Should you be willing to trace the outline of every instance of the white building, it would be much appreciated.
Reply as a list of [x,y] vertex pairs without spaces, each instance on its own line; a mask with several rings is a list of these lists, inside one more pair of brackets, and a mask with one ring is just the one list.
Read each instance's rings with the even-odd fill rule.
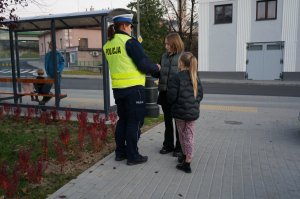
[[199,0],[199,70],[207,77],[216,77],[261,80],[272,80],[276,79],[291,80],[300,80],[300,0]]

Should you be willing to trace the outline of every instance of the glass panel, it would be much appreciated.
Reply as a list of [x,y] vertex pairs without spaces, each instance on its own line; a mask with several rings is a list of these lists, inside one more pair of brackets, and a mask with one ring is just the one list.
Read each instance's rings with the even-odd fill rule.
[[268,4],[268,11],[267,15],[268,13],[267,17],[268,19],[272,19],[276,18],[276,1],[269,1]]
[[262,45],[249,45],[249,46],[248,50],[251,51],[249,50],[254,51],[262,50]]
[[215,6],[215,22],[216,24],[225,23],[231,23],[232,21],[232,5],[218,5],[220,6]]
[[[3,78],[12,77],[11,73],[12,71],[10,57],[10,46],[9,35],[9,31],[0,30],[0,78]],[[2,91],[4,91],[12,93],[13,91],[13,86],[12,82],[2,82],[1,80],[0,85],[1,92]],[[12,96],[13,95],[4,95],[0,94],[0,98]]]
[[223,6],[216,6],[215,9],[216,16],[217,15],[223,14]]
[[226,6],[225,7],[225,11],[224,22],[231,23],[232,21],[232,5],[228,5]]
[[223,19],[222,21],[223,17],[223,7],[221,6],[216,6],[215,9],[215,23],[222,23]]
[[257,19],[265,19],[265,2],[257,2]]
[[280,50],[281,49],[281,45],[277,44],[269,44],[271,45],[267,45],[267,50]]

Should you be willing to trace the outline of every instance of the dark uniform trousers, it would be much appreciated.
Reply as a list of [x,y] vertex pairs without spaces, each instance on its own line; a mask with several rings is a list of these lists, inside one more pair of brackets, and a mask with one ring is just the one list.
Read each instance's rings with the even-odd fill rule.
[[145,110],[145,91],[143,86],[133,86],[133,87],[118,89],[113,89],[114,99],[115,97],[115,102],[117,106],[117,111],[119,118],[117,123],[115,135],[116,145],[116,156],[122,156],[126,155],[129,161],[135,160],[139,155],[137,144],[138,140],[140,136],[140,128],[144,124]]

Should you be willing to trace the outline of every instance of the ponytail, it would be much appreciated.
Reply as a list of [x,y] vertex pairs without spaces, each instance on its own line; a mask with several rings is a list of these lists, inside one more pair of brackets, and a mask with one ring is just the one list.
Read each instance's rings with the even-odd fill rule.
[[179,63],[178,65],[179,67],[188,68],[190,76],[192,83],[194,96],[196,99],[198,92],[198,65],[196,57],[191,53],[189,52],[183,52],[181,55],[179,60],[181,61],[183,66],[182,67]]
[[198,74],[197,65],[197,61],[196,57],[192,55],[190,59],[190,62],[189,71],[192,82],[194,94],[195,99],[197,97],[198,85],[198,81],[197,72]]
[[108,34],[107,32],[108,36],[108,40],[112,40],[114,38],[115,30],[114,24],[111,24],[108,28]]
[[107,32],[108,36],[108,40],[112,40],[114,37],[116,30],[120,30],[120,27],[125,23],[123,22],[117,22],[113,24],[111,24],[108,28],[108,34]]

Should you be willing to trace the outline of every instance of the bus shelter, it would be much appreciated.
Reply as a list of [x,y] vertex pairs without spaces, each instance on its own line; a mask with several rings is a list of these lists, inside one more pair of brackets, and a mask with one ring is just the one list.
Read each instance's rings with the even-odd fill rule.
[[[0,81],[5,82],[11,82],[12,89],[11,93],[11,97],[13,101],[12,106],[16,106],[25,107],[29,106],[34,107],[41,108],[40,105],[34,104],[28,104],[22,103],[22,98],[25,97],[22,93],[22,83],[35,82],[35,81],[28,78],[22,78],[20,72],[20,60],[18,36],[20,32],[35,31],[48,31],[51,36],[52,48],[53,52],[52,60],[54,64],[54,79],[53,77],[54,91],[53,96],[55,100],[54,106],[42,106],[45,108],[55,108],[59,110],[67,109],[71,111],[82,111],[82,108],[70,107],[61,107],[62,94],[60,94],[60,87],[57,69],[57,59],[55,55],[56,54],[57,44],[56,31],[64,29],[72,30],[73,29],[89,29],[93,28],[98,29],[101,33],[101,42],[103,46],[107,40],[107,28],[112,19],[112,17],[116,15],[133,13],[132,11],[124,9],[114,9],[112,10],[102,10],[83,12],[60,14],[22,18],[16,21],[5,20],[1,23],[8,29],[6,29],[9,33],[10,54],[11,70],[11,77],[0,77]],[[103,52],[101,59],[101,72],[103,76],[102,80],[103,86],[103,108],[84,108],[84,111],[89,112],[98,112],[108,114],[111,110],[115,108],[112,95],[112,90],[110,84],[109,72],[107,63]],[[0,100],[0,104],[8,103],[2,100],[9,99],[9,97],[1,96]],[[5,93],[9,95],[9,92]],[[66,95],[62,97],[68,96]]]

